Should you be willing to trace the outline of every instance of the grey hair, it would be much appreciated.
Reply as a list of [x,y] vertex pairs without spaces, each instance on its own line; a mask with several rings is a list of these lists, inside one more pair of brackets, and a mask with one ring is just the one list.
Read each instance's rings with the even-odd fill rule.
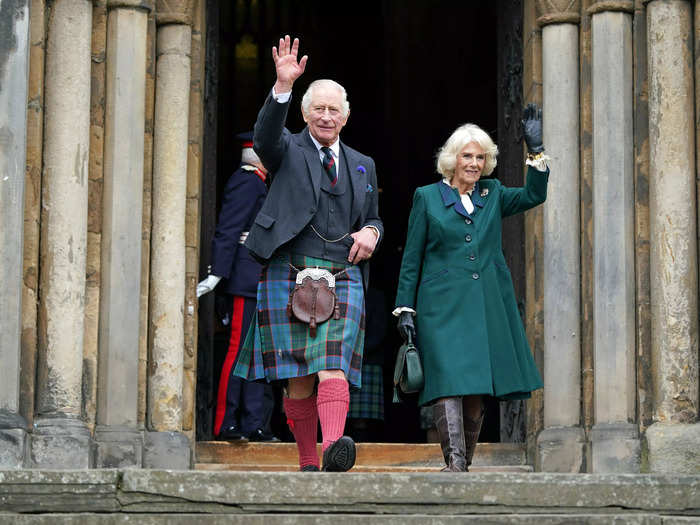
[[341,84],[329,79],[320,79],[312,82],[307,89],[303,96],[301,101],[302,111],[308,115],[313,96],[313,91],[316,87],[325,86],[337,89],[342,94],[342,109],[343,117],[347,117],[350,110],[350,106],[345,88]]
[[243,148],[241,154],[241,162],[248,164],[261,164],[261,160],[252,148]]
[[457,156],[464,147],[471,142],[477,142],[485,152],[485,162],[483,171],[483,175],[490,175],[496,167],[497,163],[498,148],[491,138],[485,131],[475,124],[467,123],[457,128],[448,139],[438,152],[437,157],[437,171],[446,178],[451,181],[456,165]]

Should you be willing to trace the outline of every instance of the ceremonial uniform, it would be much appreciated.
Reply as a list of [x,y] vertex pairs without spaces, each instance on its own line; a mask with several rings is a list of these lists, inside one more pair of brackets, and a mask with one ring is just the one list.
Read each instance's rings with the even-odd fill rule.
[[274,403],[274,396],[270,385],[247,381],[232,374],[239,350],[254,316],[258,283],[262,266],[250,256],[249,251],[243,244],[254,218],[262,206],[267,192],[265,181],[266,175],[254,166],[243,163],[227,181],[222,206],[212,246],[212,274],[224,278],[217,289],[224,292],[230,300],[230,339],[227,353],[221,372],[216,404],[214,434],[226,437],[249,437],[257,440],[271,437],[270,421]]

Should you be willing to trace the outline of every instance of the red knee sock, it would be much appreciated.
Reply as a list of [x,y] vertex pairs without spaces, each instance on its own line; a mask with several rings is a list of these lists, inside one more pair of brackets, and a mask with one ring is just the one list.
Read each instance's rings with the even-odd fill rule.
[[342,437],[349,405],[349,387],[348,383],[345,379],[331,378],[319,383],[317,396],[318,414],[321,425],[323,440],[322,448],[324,452],[335,441]]
[[283,402],[288,424],[295,438],[298,447],[300,468],[310,465],[320,466],[317,450],[317,434],[318,420],[317,401],[316,396],[312,396],[304,399],[293,399],[285,397]]

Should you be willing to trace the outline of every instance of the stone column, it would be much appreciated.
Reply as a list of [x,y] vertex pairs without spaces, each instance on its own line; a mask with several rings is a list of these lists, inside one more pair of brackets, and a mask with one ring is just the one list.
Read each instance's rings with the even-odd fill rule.
[[581,380],[580,351],[580,220],[579,169],[579,44],[578,31],[579,11],[578,2],[542,0],[537,3],[539,14],[538,22],[542,25],[543,77],[543,109],[544,141],[552,175],[547,201],[544,205],[544,365],[544,429],[538,437],[537,470],[563,472],[578,472],[583,468],[584,432],[580,424]]
[[145,437],[144,465],[151,468],[190,468],[190,443],[182,432],[183,418],[184,308],[185,292],[185,231],[191,36],[189,9],[186,2],[158,0],[157,6],[156,87],[154,142],[150,324],[150,349],[148,407],[148,431]]
[[107,33],[103,202],[98,374],[95,462],[96,467],[114,468],[128,466],[142,466],[142,435],[138,425],[138,358],[139,342],[143,165],[144,161],[145,89],[148,4],[140,0],[109,0],[108,5]]
[[23,222],[27,119],[26,115],[28,84],[28,65],[29,5],[27,0],[0,0],[0,19],[3,29],[0,39],[0,281],[0,383],[0,468],[20,468],[24,463],[26,442],[26,421],[20,414],[19,404],[21,309],[23,246]]
[[36,414],[32,444],[32,466],[40,468],[88,468],[90,464],[90,435],[87,427],[81,419],[81,392],[84,322],[90,108],[90,81],[92,4],[90,0],[54,0],[49,17],[46,57],[44,172],[43,178],[39,331],[39,352]]
[[655,0],[647,3],[649,93],[650,207],[652,349],[654,392],[654,424],[647,429],[648,469],[653,472],[696,473],[700,470],[700,424],[696,423],[698,416],[698,310],[696,184],[695,175],[695,125],[694,120],[692,6],[687,0]]
[[605,2],[594,3],[589,11],[592,17],[593,156],[594,276],[594,394],[595,422],[591,434],[592,456],[591,471],[596,472],[639,472],[640,446],[636,416],[635,321],[634,189],[632,29],[633,1]]

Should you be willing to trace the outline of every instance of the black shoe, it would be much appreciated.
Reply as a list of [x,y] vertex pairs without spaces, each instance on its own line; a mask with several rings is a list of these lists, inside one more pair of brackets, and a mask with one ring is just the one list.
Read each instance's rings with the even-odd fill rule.
[[221,430],[217,439],[232,442],[247,442],[248,440],[240,431],[238,427],[234,425]]
[[279,442],[280,440],[271,433],[266,433],[261,429],[257,429],[250,433],[247,437],[249,441],[254,442]]
[[305,465],[299,470],[302,472],[319,472],[319,467],[318,467],[315,465]]
[[349,470],[354,466],[356,455],[355,443],[349,436],[343,436],[330,445],[323,455],[323,471],[332,472],[344,472]]

